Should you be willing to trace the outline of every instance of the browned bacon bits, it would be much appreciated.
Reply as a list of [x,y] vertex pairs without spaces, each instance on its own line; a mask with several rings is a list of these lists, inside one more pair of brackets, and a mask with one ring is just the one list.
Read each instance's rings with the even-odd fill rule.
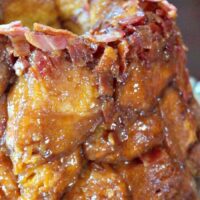
[[[57,15],[62,19],[60,25],[70,30],[56,29],[36,22],[31,30],[18,21],[0,26],[0,199],[11,200],[135,200],[198,200],[195,178],[200,175],[200,164],[199,160],[200,152],[200,116],[199,106],[194,100],[188,78],[188,73],[185,67],[185,47],[175,22],[176,8],[165,0],[118,0],[114,1],[104,0],[78,1],[61,0],[53,1],[49,0],[48,8],[45,1],[28,0],[27,12],[32,2],[34,6],[41,4],[41,14],[36,11],[35,15],[39,21],[57,27]],[[16,1],[8,1],[4,6],[4,14],[9,22],[14,17],[5,10],[11,10]],[[36,19],[26,20],[26,12],[18,18],[29,25]],[[49,17],[47,22],[42,18],[48,13]]]

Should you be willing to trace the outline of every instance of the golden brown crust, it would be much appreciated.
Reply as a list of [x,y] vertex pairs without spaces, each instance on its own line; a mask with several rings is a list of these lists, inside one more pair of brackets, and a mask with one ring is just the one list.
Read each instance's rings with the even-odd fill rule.
[[[197,200],[195,184],[193,178],[198,175],[199,166],[197,150],[199,151],[198,125],[195,121],[195,115],[192,94],[187,71],[185,67],[185,49],[180,33],[175,24],[176,9],[165,0],[125,1],[93,0],[91,1],[77,1],[69,7],[63,7],[62,14],[63,19],[72,21],[76,16],[76,24],[73,28],[81,32],[89,26],[94,25],[87,34],[79,36],[66,30],[56,29],[40,24],[35,24],[32,31],[24,27],[18,22],[0,26],[0,63],[4,70],[0,71],[2,75],[0,91],[1,98],[0,105],[1,119],[0,119],[2,162],[2,173],[6,172],[13,185],[12,190],[8,193],[0,189],[0,195],[4,198],[9,194],[19,195],[19,200],[35,200],[83,199],[122,199],[147,200],[151,199],[160,200]],[[83,14],[89,14],[92,19],[86,27],[77,11],[84,8]],[[44,8],[44,17],[53,8]],[[60,5],[72,2],[71,1],[57,1]],[[45,1],[32,1],[36,3],[44,3]],[[7,187],[5,182],[0,182],[3,186]]]
[[[93,87],[94,78],[91,72],[85,68],[77,69],[73,69],[65,63],[62,68],[57,69],[51,74],[50,72],[43,77],[40,75],[36,76],[39,72],[37,66],[30,67],[29,72],[25,75],[20,77],[18,81],[10,92],[8,100],[8,113],[9,119],[7,124],[6,137],[7,146],[12,150],[11,155],[13,159],[15,170],[16,173],[23,172],[26,167],[30,165],[36,166],[47,158],[65,153],[69,155],[76,149],[78,145],[84,141],[91,132],[90,130],[95,128],[102,120],[101,114],[98,110],[97,92],[95,89],[95,84]],[[23,117],[18,118],[23,112]],[[60,79],[56,79],[58,75]],[[76,94],[73,90],[77,90]],[[12,129],[14,125],[16,128]],[[82,133],[80,136],[80,130]]]
[[14,200],[18,198],[19,194],[19,189],[17,183],[17,177],[15,177],[13,172],[12,171],[12,164],[8,157],[2,152],[0,152],[0,175],[1,179],[0,180],[0,188],[1,186],[0,193],[0,199],[10,200]]
[[[127,164],[117,167],[119,172],[128,184],[132,193],[132,199],[138,199],[138,200],[142,199],[146,200],[153,199],[160,200],[162,199],[169,200],[173,199],[178,200],[182,200],[197,199],[196,193],[196,189],[193,184],[193,180],[191,179],[189,174],[187,174],[187,170],[183,169],[175,160],[171,159],[164,149],[156,149],[149,153],[142,156],[140,161],[131,164]],[[182,188],[182,190],[178,189]]]
[[2,2],[2,6],[1,10],[2,14],[2,22],[4,23],[8,23],[17,20],[21,20],[24,25],[29,27],[32,28],[33,23],[36,22],[42,23],[51,26],[55,27],[59,27],[59,24],[57,18],[58,18],[58,14],[56,9],[54,0],[25,0],[27,1],[21,0],[7,0]]
[[195,121],[195,118],[192,112],[192,109],[184,101],[177,90],[173,89],[168,89],[164,95],[160,105],[162,114],[163,114],[164,121],[166,124],[167,129],[165,133],[166,137],[166,141],[171,153],[177,156],[181,159],[183,159],[187,156],[187,152],[192,145],[197,141],[197,138],[196,133],[197,129]]
[[48,163],[43,164],[31,169],[26,169],[25,173],[20,174],[18,179],[21,193],[20,200],[32,199],[34,200],[41,199],[45,199],[53,200],[60,199],[63,193],[74,185],[80,172],[84,162],[79,148],[75,152],[68,157],[64,156],[59,159],[57,159]]
[[94,199],[92,198],[101,199],[106,199],[110,200],[113,199],[120,200],[124,200],[128,198],[128,189],[126,185],[118,174],[113,171],[114,170],[107,165],[90,164],[92,165],[89,165],[87,170],[81,174],[80,178],[79,179],[73,188],[64,198],[65,200],[70,199],[74,200],[89,199]]
[[129,121],[129,125],[127,128],[127,138],[124,142],[120,143],[116,142],[117,132],[113,131],[105,130],[105,126],[99,127],[93,135],[89,137],[89,139],[85,142],[84,147],[86,157],[90,160],[101,162],[116,163],[120,161],[125,161],[132,160],[139,157],[144,153],[150,150],[156,146],[162,145],[164,137],[163,134],[163,126],[161,116],[157,113],[152,114],[152,115],[144,117],[139,117],[135,119]]

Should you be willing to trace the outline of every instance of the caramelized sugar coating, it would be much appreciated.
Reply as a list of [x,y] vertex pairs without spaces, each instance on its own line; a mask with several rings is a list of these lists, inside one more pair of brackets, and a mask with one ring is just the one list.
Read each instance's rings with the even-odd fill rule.
[[[192,180],[188,175],[186,170],[178,164],[175,160],[171,159],[167,153],[164,149],[156,149],[149,153],[142,156],[140,161],[133,163],[129,164],[125,164],[118,167],[119,172],[128,184],[132,193],[132,199],[145,200],[153,199],[158,200],[163,200],[161,199],[169,200],[173,199],[178,200],[182,200],[197,199],[195,192],[196,189]],[[179,190],[180,187],[183,190]]]
[[6,89],[7,89],[11,75],[10,62],[11,61],[8,55],[6,48],[8,46],[8,42],[7,38],[6,38],[2,36],[0,36],[0,96],[2,96]]
[[80,149],[78,149],[68,157],[64,156],[60,158],[38,166],[31,169],[26,169],[25,173],[20,174],[18,179],[21,195],[19,199],[22,200],[31,199],[35,200],[40,199],[46,199],[53,200],[60,199],[65,190],[71,188],[76,181],[79,175],[83,165],[83,159],[81,154]]
[[89,165],[87,170],[82,173],[79,179],[73,188],[64,198],[64,200],[70,199],[74,200],[93,199],[95,199],[94,198],[98,200],[103,199],[107,199],[109,200],[114,199],[118,200],[123,200],[128,198],[127,187],[123,180],[122,179],[119,174],[118,174],[111,168],[107,165],[102,165],[94,164],[94,163]]
[[199,177],[200,173],[199,166],[200,168],[200,163],[199,159],[200,153],[200,144],[198,143],[194,145],[191,149],[189,155],[188,164],[192,170],[192,172],[194,175]]
[[177,90],[173,89],[168,89],[164,95],[162,100],[161,101],[161,106],[160,106],[162,111],[164,122],[166,123],[167,129],[165,134],[166,136],[166,141],[172,154],[176,154],[180,159],[185,158],[186,155],[187,157],[187,152],[191,145],[194,144],[197,139],[196,136],[197,129],[194,116],[192,112],[192,109],[188,109],[188,105],[186,104]]
[[14,200],[18,198],[19,194],[19,189],[17,183],[17,178],[12,171],[12,164],[9,158],[2,152],[0,152],[0,189],[0,199],[9,200]]
[[[66,30],[56,29],[40,24],[35,24],[32,31],[17,22],[0,26],[0,58],[1,70],[0,111],[1,145],[2,155],[11,160],[9,167],[2,167],[2,174],[8,174],[13,185],[12,190],[2,190],[10,184],[3,180],[0,195],[12,195],[14,199],[25,200],[100,199],[167,200],[198,200],[195,187],[194,177],[199,175],[198,153],[194,153],[199,149],[199,132],[198,114],[194,110],[192,93],[185,64],[185,47],[175,23],[176,9],[165,0],[123,1],[94,0],[92,1],[77,1],[72,3],[68,1],[58,1],[59,5],[64,5],[62,10],[64,19],[76,19],[72,29],[75,33],[78,25],[78,31],[87,30],[89,26],[93,26],[88,32],[81,36]],[[77,10],[85,9],[85,2],[90,21],[88,26],[81,18],[85,11],[80,16]],[[6,166],[7,161],[3,159],[1,165]]]
[[12,152],[11,157],[15,164],[14,167],[16,173],[24,171],[28,165],[36,165],[44,161],[46,158],[55,156],[64,153],[71,154],[77,147],[81,143],[85,140],[102,120],[101,114],[98,110],[98,103],[97,99],[98,95],[93,75],[87,68],[73,69],[68,63],[64,63],[58,67],[51,64],[50,58],[41,52],[35,51],[32,55],[31,59],[38,59],[37,56],[41,56],[45,66],[40,66],[40,61],[29,68],[27,73],[19,78],[9,95],[8,100],[8,117],[6,141],[7,145]]
[[[173,76],[173,71],[169,70],[169,66],[154,66],[150,69],[149,70],[142,66],[138,66],[134,64],[132,70],[130,70],[129,75],[125,83],[126,84],[120,85],[118,93],[119,95],[119,102],[121,106],[126,106],[138,109],[139,110],[147,110],[151,109],[153,104],[155,104],[155,103],[157,99],[161,94],[162,90],[167,86],[170,80]],[[152,77],[157,77],[156,80],[153,80]]]
[[130,161],[140,156],[145,152],[158,145],[162,145],[163,139],[164,139],[163,134],[163,125],[161,120],[161,116],[157,113],[155,113],[150,116],[140,117],[138,119],[130,120],[129,125],[127,128],[127,137],[124,142],[120,142],[116,135],[119,133],[112,131],[105,130],[105,126],[99,127],[93,135],[91,135],[84,145],[85,153],[86,157],[90,160],[97,161],[112,163],[117,163],[117,162],[125,160],[125,161],[130,160]]
[[6,127],[7,121],[7,116],[8,118],[7,113],[7,99],[5,95],[4,95],[0,97],[0,137],[2,138],[3,135]]

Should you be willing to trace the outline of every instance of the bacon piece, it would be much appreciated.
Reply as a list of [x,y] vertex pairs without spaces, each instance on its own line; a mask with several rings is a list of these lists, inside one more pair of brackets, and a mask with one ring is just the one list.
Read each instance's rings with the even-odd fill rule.
[[4,25],[0,25],[0,34],[5,35],[9,37],[12,43],[14,50],[14,56],[19,56],[23,57],[29,55],[30,51],[30,49],[29,45],[26,40],[24,34],[29,30],[27,27],[23,27],[21,23],[22,22],[16,21],[9,24]]
[[123,38],[125,34],[124,32],[120,30],[121,31],[117,30],[112,30],[107,33],[99,34],[97,34],[93,35],[90,37],[98,42],[101,42],[106,43],[113,42]]
[[44,51],[50,51],[48,52],[54,51],[61,50],[65,49],[67,45],[67,41],[65,37],[57,35],[58,36],[53,36],[42,34],[44,33],[34,32],[26,32],[25,35],[26,38],[29,43],[38,48]]
[[144,0],[148,2],[153,2],[158,3],[161,8],[166,12],[167,12],[168,17],[173,19],[176,18],[177,14],[177,9],[174,5],[170,3],[166,0]]
[[176,18],[177,14],[177,10],[175,6],[174,5],[169,3],[167,0],[164,0],[160,2],[160,6],[167,12],[169,18]]
[[[39,41],[32,40],[36,42],[33,44],[37,47],[39,47],[44,50],[48,51],[57,50],[61,50],[66,48],[69,52],[72,61],[75,67],[76,66],[86,66],[87,63],[93,60],[93,54],[97,49],[98,46],[95,41],[93,41],[89,38],[81,37],[66,30],[56,29],[43,25],[39,24],[35,23],[37,24],[34,24],[34,30],[40,32],[36,34],[41,34],[41,32],[45,34],[49,34],[41,37],[38,36],[38,39],[41,40],[41,44]],[[45,40],[45,45],[40,45],[44,43]]]
[[122,72],[126,71],[127,67],[127,55],[129,51],[129,45],[127,41],[128,40],[121,40],[123,41],[119,43],[118,48],[119,55],[122,69],[121,70]]
[[61,29],[52,28],[52,27],[37,23],[34,23],[33,28],[33,30],[37,32],[41,32],[45,34],[52,35],[64,35],[69,37],[67,38],[71,37],[69,38],[74,37],[78,37],[77,35],[67,30]]
[[28,56],[30,52],[30,46],[25,39],[24,36],[13,36],[11,37],[10,37],[12,44],[14,48],[14,56],[19,57],[17,56],[23,57]]
[[31,58],[32,65],[38,69],[36,70],[33,69],[33,72],[36,78],[40,78],[38,77],[41,76],[43,78],[48,75],[50,75],[54,66],[52,64],[49,58],[44,52],[37,50],[33,52]]
[[14,36],[18,35],[23,36],[24,34],[28,29],[27,27],[23,27],[20,21],[15,21],[13,22],[12,22],[8,24],[6,24],[0,25],[0,34],[11,36]]
[[133,25],[138,23],[142,21],[144,18],[145,17],[144,12],[138,11],[135,15],[126,17],[122,19],[120,19],[119,23],[122,25],[127,25],[132,24]]
[[88,39],[77,37],[67,41],[67,48],[71,57],[72,63],[73,61],[74,66],[79,67],[86,66],[87,64],[88,63],[93,61],[93,55],[96,51],[98,46],[97,43],[93,42],[92,42]]

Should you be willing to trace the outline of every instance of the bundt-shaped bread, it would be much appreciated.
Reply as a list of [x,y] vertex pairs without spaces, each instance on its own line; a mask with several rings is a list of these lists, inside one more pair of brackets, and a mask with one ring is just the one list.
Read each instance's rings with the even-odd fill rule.
[[[66,27],[75,33],[62,29],[55,29],[45,25],[35,23],[32,30],[24,26],[18,21],[0,26],[0,153],[0,199],[7,200],[198,200],[195,178],[200,175],[200,145],[199,141],[200,119],[200,112],[199,105],[194,100],[185,63],[185,47],[175,21],[176,17],[176,8],[165,0],[117,0],[113,1],[105,0],[79,1],[59,0],[55,3],[62,19],[60,26]],[[55,16],[49,8],[45,23],[56,24],[47,16]],[[9,0],[3,7],[12,10],[12,5]],[[29,24],[36,19],[28,18]],[[43,1],[32,1],[36,4]]]

